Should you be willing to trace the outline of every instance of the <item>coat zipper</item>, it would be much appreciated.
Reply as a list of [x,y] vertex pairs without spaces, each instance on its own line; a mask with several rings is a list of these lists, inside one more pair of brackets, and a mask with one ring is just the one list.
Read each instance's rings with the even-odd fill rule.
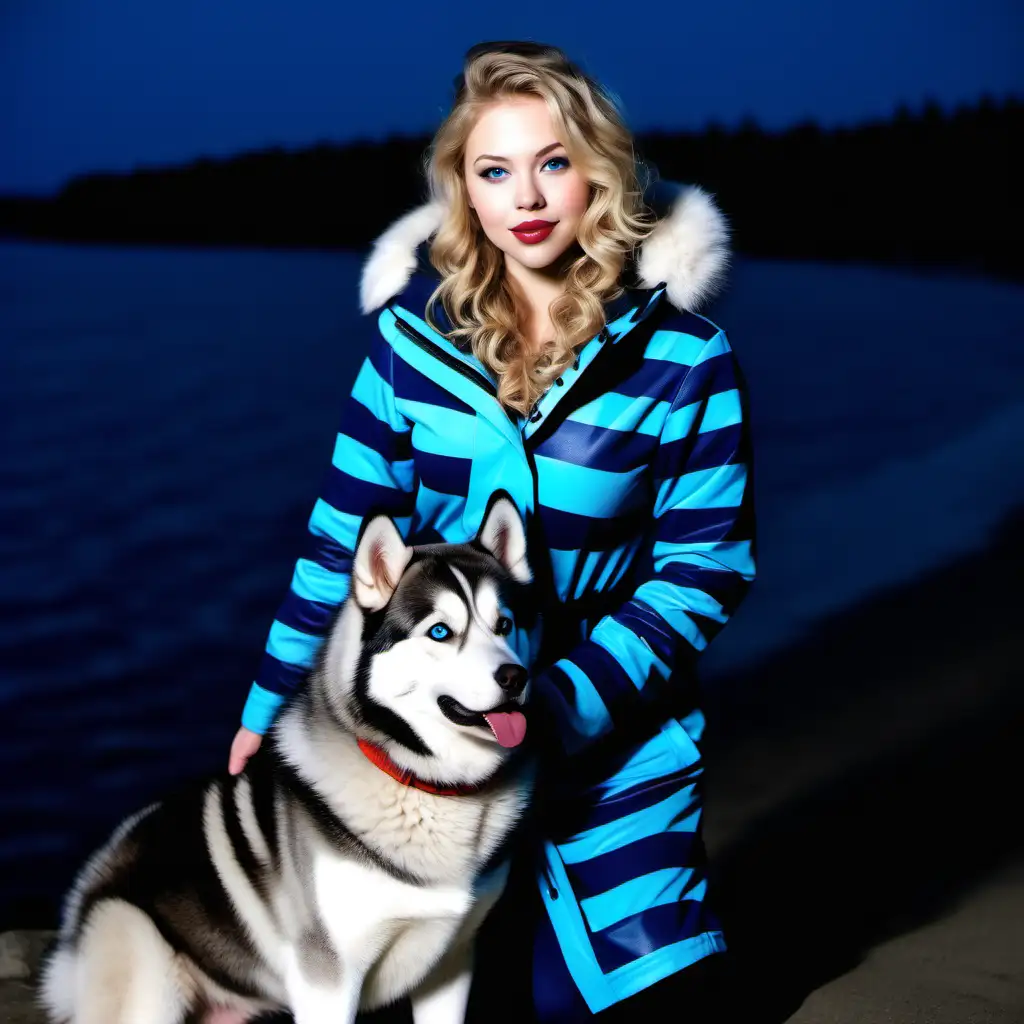
[[400,332],[420,348],[430,353],[447,366],[482,388],[493,397],[497,398],[497,390],[494,385],[479,373],[457,358],[446,352],[436,344],[415,330],[402,319],[395,314],[395,323]]

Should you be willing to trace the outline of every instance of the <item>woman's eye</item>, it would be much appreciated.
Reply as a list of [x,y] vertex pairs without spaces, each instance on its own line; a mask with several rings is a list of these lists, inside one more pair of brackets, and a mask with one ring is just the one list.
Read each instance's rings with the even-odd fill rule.
[[562,156],[553,158],[546,162],[545,167],[550,167],[551,164],[555,164],[560,165],[552,169],[558,170],[569,166],[569,162],[567,157]]
[[452,635],[452,631],[445,623],[437,623],[430,628],[428,635],[432,640],[441,641],[448,639]]
[[495,633],[500,636],[508,635],[512,630],[514,625],[512,619],[506,616],[503,616],[498,619],[495,629]]
[[[505,169],[498,167],[490,167],[481,172],[481,177],[482,177],[488,180],[500,180],[498,176],[506,174]],[[498,175],[493,175],[492,172],[498,172]]]

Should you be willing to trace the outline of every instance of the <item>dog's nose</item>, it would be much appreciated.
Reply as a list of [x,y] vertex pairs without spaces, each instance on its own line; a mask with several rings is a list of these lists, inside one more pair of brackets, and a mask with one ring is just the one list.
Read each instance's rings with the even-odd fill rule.
[[511,697],[516,697],[524,690],[528,676],[526,669],[521,665],[510,663],[505,663],[498,667],[495,673],[495,679],[503,691]]

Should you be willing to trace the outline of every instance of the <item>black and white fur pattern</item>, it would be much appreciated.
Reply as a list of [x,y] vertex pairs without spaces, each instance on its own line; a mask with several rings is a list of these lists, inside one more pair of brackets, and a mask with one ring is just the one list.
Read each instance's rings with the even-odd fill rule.
[[[526,702],[526,673],[509,644],[509,620],[527,612],[530,578],[522,519],[507,497],[493,502],[474,542],[408,548],[387,516],[365,523],[353,562],[352,585],[304,687],[283,707],[261,750],[238,777],[222,776],[131,816],[84,866],[66,902],[58,944],[44,968],[41,998],[53,1021],[80,1024],[230,1024],[272,1009],[290,1009],[298,1024],[346,1024],[358,1012],[410,995],[416,1024],[455,1024],[465,1019],[474,933],[504,887],[509,840],[529,801],[533,768],[521,749],[501,746],[484,723],[466,716]],[[483,785],[470,795],[438,795],[404,785],[377,767],[356,746],[360,737],[378,745],[402,768],[440,785]],[[430,638],[440,622],[452,635]]]

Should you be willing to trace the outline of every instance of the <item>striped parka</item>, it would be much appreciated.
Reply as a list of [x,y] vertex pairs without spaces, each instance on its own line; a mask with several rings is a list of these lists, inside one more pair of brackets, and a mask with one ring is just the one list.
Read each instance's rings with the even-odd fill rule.
[[[727,259],[725,220],[701,189],[661,184],[654,200],[660,219],[630,268],[625,294],[607,305],[604,330],[579,348],[576,361],[524,417],[505,410],[496,399],[496,379],[482,363],[427,324],[425,305],[438,280],[425,258],[425,244],[440,222],[440,209],[431,203],[402,217],[378,239],[362,270],[362,307],[377,320],[371,346],[344,409],[327,476],[308,523],[308,541],[269,634],[263,661],[243,712],[243,724],[261,734],[312,664],[331,617],[348,592],[352,555],[361,520],[369,511],[388,511],[410,543],[461,542],[475,537],[491,494],[502,489],[513,498],[528,523],[528,557],[537,582],[539,625],[516,630],[513,644],[534,671],[531,693],[565,764],[564,779],[538,861],[537,884],[570,973],[591,1011],[598,1011],[724,947],[724,937],[705,896],[707,882],[701,832],[701,711],[694,661],[734,611],[754,577],[754,522],[745,394],[735,357],[724,332],[692,309],[719,285]],[[443,310],[434,308],[435,323],[448,327]]]

